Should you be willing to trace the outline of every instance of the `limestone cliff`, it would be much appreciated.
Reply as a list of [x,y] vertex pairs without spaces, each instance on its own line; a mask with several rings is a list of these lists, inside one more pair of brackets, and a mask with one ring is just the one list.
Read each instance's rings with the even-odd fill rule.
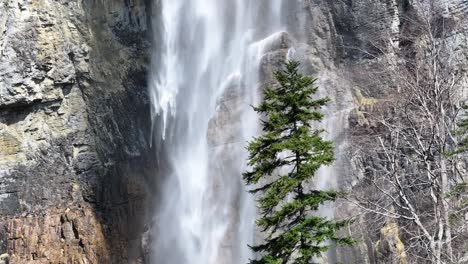
[[147,158],[149,128],[147,124],[148,106],[146,98],[146,75],[149,40],[149,1],[97,1],[3,0],[0,7],[0,253],[8,253],[11,263],[126,263],[140,255],[139,243],[130,243],[132,239],[139,239],[140,225],[135,225],[144,215],[145,190],[142,184],[145,172],[143,157]]

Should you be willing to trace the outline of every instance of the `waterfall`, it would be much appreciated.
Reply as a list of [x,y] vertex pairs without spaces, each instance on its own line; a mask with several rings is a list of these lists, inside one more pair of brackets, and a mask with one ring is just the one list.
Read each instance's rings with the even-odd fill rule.
[[[283,1],[277,0],[260,1],[242,0],[160,0],[160,9],[162,29],[155,32],[155,43],[160,43],[154,50],[150,80],[150,92],[154,114],[155,140],[160,142],[157,148],[164,149],[165,163],[164,175],[157,175],[161,180],[160,197],[154,220],[152,263],[171,264],[184,264],[247,263],[251,253],[247,246],[253,242],[254,232],[255,209],[252,197],[246,193],[241,177],[247,158],[245,147],[247,141],[258,132],[257,117],[250,106],[258,101],[259,67],[263,55],[276,40],[282,38],[281,7]],[[238,122],[234,126],[229,122]]]
[[[260,132],[258,117],[250,106],[257,105],[264,84],[272,82],[271,72],[283,58],[304,59],[304,69],[308,74],[315,67],[309,46],[310,38],[308,4],[300,0],[160,0],[157,5],[159,16],[154,17],[154,46],[151,72],[149,82],[153,116],[154,138],[160,155],[158,177],[159,187],[153,226],[151,263],[164,264],[245,264],[253,256],[247,245],[253,244],[256,237],[255,223],[256,213],[253,197],[247,193],[240,174],[246,170],[247,154],[245,148],[247,142]],[[315,184],[317,188],[336,187],[333,168],[323,168],[317,177]],[[343,111],[335,118],[331,117],[324,125],[334,133],[329,135],[333,140],[341,134],[337,120],[346,119],[348,111]],[[321,215],[332,217],[334,212],[333,207],[325,206],[321,210]],[[325,109],[327,115],[338,112],[341,108],[336,104]],[[322,90],[328,94],[330,90]]]

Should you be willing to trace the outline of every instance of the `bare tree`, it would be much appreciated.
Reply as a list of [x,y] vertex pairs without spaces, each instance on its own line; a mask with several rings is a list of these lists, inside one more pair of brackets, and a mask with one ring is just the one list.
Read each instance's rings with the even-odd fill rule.
[[361,147],[355,154],[364,173],[368,192],[356,194],[352,201],[368,213],[386,217],[386,222],[393,218],[398,224],[406,252],[414,263],[458,263],[467,249],[467,221],[456,221],[456,217],[468,213],[468,207],[460,204],[460,196],[466,195],[466,175],[461,174],[460,165],[463,161],[463,157],[452,155],[458,143],[456,132],[462,99],[463,89],[468,89],[466,85],[466,73],[467,61],[465,45],[467,36],[458,25],[457,17],[432,1],[415,2],[415,6],[422,15],[402,18],[402,28],[407,27],[407,32],[403,32],[400,38],[381,41],[374,47],[375,67],[381,71],[371,73],[389,92],[379,100],[372,100],[361,114],[366,124],[359,128],[355,129],[354,140]]

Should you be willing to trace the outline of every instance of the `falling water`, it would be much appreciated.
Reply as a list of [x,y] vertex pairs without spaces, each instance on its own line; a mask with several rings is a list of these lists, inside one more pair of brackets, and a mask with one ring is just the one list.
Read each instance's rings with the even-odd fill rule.
[[[260,59],[269,45],[281,36],[281,0],[260,1],[240,0],[221,1],[217,0],[161,0],[162,35],[154,37],[161,38],[162,46],[155,50],[150,87],[156,131],[162,142],[158,148],[166,150],[168,172],[162,184],[159,206],[156,211],[152,263],[171,264],[183,264],[246,263],[250,254],[247,244],[253,243],[255,211],[252,200],[243,189],[241,174],[246,162],[245,143],[258,131],[255,113],[248,106],[256,102]],[[234,133],[228,122],[239,122]],[[233,134],[233,138],[226,137],[225,134]]]
[[294,54],[294,42],[301,37],[307,43],[303,0],[160,0],[160,16],[155,19],[155,46],[153,54],[153,66],[150,82],[150,91],[153,107],[156,147],[164,158],[157,178],[161,180],[157,210],[155,214],[151,263],[170,264],[238,264],[245,263],[252,257],[247,245],[253,243],[255,232],[254,223],[256,216],[255,207],[251,196],[247,194],[240,175],[246,168],[247,153],[244,149],[246,142],[259,132],[258,117],[250,106],[257,103],[262,79],[259,72],[265,73],[265,60],[275,60],[275,52],[281,50],[283,58]]

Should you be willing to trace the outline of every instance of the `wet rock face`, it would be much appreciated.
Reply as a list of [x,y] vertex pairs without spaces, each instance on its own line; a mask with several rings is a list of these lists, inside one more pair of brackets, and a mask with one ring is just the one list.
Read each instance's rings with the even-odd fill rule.
[[49,261],[56,263],[127,263],[140,255],[139,234],[143,229],[133,227],[144,217],[146,176],[143,157],[148,157],[148,103],[146,99],[146,74],[149,42],[148,19],[149,1],[93,1],[5,0],[0,5],[0,255],[0,263],[42,263]]

